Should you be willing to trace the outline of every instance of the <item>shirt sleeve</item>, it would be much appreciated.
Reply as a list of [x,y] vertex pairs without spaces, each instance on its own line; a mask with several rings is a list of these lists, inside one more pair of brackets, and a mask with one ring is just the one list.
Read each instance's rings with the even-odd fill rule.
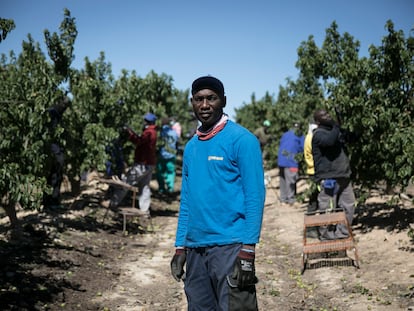
[[245,202],[244,204],[245,208],[246,226],[243,244],[255,244],[259,242],[263,216],[265,196],[264,173],[260,146],[258,140],[252,135],[246,135],[239,141],[238,148],[238,163],[242,180]]
[[185,246],[185,239],[187,230],[188,222],[188,176],[187,155],[185,151],[183,156],[182,179],[182,186],[181,191],[180,206],[177,227],[176,234],[176,238],[175,247],[181,247]]

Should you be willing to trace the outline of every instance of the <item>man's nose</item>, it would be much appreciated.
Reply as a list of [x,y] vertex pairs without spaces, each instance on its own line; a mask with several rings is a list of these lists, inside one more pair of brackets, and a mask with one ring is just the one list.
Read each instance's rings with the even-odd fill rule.
[[200,107],[203,108],[207,108],[209,107],[209,103],[206,97],[204,97],[201,103]]

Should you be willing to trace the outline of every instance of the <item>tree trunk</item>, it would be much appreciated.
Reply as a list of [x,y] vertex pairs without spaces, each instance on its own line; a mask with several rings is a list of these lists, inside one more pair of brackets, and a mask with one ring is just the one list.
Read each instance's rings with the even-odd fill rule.
[[15,203],[10,201],[7,195],[2,199],[2,204],[8,217],[9,217],[10,223],[12,228],[15,228],[18,224],[18,220],[16,212],[16,205]]
[[73,177],[72,177],[69,179],[71,187],[71,192],[73,196],[76,196],[80,194],[81,188],[81,182],[79,177],[77,176]]

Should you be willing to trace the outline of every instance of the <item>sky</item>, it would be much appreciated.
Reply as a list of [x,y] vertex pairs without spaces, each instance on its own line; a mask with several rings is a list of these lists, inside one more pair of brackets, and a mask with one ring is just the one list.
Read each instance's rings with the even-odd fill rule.
[[320,48],[326,35],[326,30],[335,21],[341,34],[348,33],[361,43],[360,56],[368,56],[369,45],[380,46],[382,38],[388,34],[385,26],[387,20],[392,20],[395,30],[402,30],[407,38],[414,27],[414,0],[255,0],[212,0],[208,1],[182,0],[0,0],[0,18],[13,19],[17,27],[0,44],[0,54],[13,50],[16,54],[20,53],[22,44],[29,32],[47,56],[43,31],[58,32],[65,8],[69,9],[75,20],[78,31],[75,47],[75,59],[71,66],[80,69],[84,67],[84,58],[88,57],[90,61],[97,60],[102,50],[105,54],[105,58],[112,66],[112,71],[116,78],[120,76],[122,69],[133,70],[143,79],[151,70],[160,75],[164,73],[172,77],[175,89],[183,90],[190,89],[192,81],[203,75],[213,75],[223,82],[227,99],[226,112],[233,118],[235,109],[251,102],[251,96],[261,99],[267,92],[277,98],[279,86],[286,86],[286,78],[296,80],[298,72],[295,66],[298,47],[312,35]]

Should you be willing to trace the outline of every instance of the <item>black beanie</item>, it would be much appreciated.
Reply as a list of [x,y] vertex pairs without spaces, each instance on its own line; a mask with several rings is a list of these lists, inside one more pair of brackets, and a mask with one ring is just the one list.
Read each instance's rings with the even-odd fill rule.
[[202,76],[204,77],[197,78],[192,84],[192,89],[191,91],[192,95],[203,89],[209,89],[215,91],[218,96],[223,100],[224,98],[224,87],[221,81],[216,78],[212,76]]

